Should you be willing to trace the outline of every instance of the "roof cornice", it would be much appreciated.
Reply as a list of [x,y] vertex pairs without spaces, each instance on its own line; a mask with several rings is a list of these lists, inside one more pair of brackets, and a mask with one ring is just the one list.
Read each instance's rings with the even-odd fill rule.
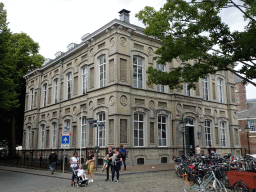
[[151,38],[157,41],[161,41],[154,37],[145,35],[143,32],[144,28],[142,28],[138,26],[123,22],[123,21],[116,19],[114,19],[94,32],[87,36],[82,42],[72,49],[66,52],[60,56],[54,59],[45,65],[30,72],[24,75],[23,78],[26,78],[31,75],[37,71],[41,71],[46,69],[56,63],[59,62],[66,57],[73,54],[75,52],[85,46],[86,46],[88,41],[93,38],[97,36],[105,31],[109,28],[115,25],[120,25],[129,29],[138,34],[146,37]]

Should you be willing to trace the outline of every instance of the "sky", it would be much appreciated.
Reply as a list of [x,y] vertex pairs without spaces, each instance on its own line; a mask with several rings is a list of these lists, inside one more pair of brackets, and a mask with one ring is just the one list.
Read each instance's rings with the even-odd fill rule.
[[[143,27],[145,26],[134,16],[146,6],[152,6],[157,10],[165,4],[166,0],[86,0],[0,0],[0,2],[3,2],[7,11],[7,19],[9,23],[8,28],[14,33],[18,33],[23,32],[29,35],[34,41],[39,43],[40,48],[39,53],[46,58],[54,59],[54,54],[59,51],[66,52],[67,50],[67,46],[71,43],[81,43],[81,37],[87,33],[92,33],[101,27],[114,19],[119,19],[119,15],[118,12],[123,9],[131,10],[130,17],[130,23]],[[242,31],[245,24],[243,19],[235,9],[231,10],[230,9],[222,12],[222,19],[234,30]],[[251,85],[246,86],[247,98],[248,99],[256,98],[256,88]]]

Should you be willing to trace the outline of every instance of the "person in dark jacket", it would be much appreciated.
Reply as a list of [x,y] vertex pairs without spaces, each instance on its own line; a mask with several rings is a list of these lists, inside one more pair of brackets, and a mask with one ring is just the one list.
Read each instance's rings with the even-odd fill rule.
[[53,151],[51,151],[51,154],[49,156],[49,168],[52,172],[53,175],[55,168],[57,161],[58,157],[56,153]]
[[113,155],[112,149],[111,145],[108,149],[108,153],[107,151],[106,156],[107,154],[109,159],[108,166],[106,169],[107,178],[106,181],[110,181],[109,178],[109,168],[112,172],[112,164],[111,166],[112,159],[111,159]]

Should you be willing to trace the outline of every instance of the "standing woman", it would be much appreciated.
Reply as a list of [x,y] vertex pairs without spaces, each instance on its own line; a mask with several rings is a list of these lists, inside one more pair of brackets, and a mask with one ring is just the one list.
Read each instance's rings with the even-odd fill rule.
[[120,162],[122,162],[122,158],[120,152],[119,154],[119,149],[118,145],[115,149],[115,153],[113,155],[110,159],[112,159],[112,165],[113,163],[112,172],[112,182],[114,182],[115,173],[115,171],[117,175],[116,180],[115,182],[117,182],[115,183],[119,182],[119,176],[120,164],[121,166]]
[[72,158],[71,156],[70,163],[70,169],[72,173],[71,187],[72,185],[73,187],[74,181],[74,176],[75,178],[74,174],[74,170],[77,170],[78,169],[79,159],[77,156],[77,154],[75,151]]
[[95,158],[91,151],[92,150],[88,150],[88,161],[87,159],[86,163],[88,167],[88,174],[90,175],[90,179],[89,182],[93,182],[94,167],[94,164]]

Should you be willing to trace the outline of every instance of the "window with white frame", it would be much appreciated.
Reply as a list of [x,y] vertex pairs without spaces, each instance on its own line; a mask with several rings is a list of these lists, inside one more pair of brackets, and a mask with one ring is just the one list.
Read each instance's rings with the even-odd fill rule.
[[166,116],[162,115],[158,115],[158,136],[159,146],[167,146],[166,141],[166,126],[167,128]]
[[134,114],[134,146],[144,146],[144,114],[142,113],[137,112],[135,113]]
[[191,91],[192,90],[188,89],[188,84],[186,83],[184,83],[184,94],[187,96],[191,96]]
[[57,124],[58,123],[54,122],[52,124],[52,132],[53,130],[52,135],[52,148],[56,148],[56,140],[57,128]]
[[100,88],[105,86],[106,76],[106,55],[103,55],[99,57],[99,74]]
[[143,86],[143,59],[141,57],[135,56],[133,58],[133,87],[137,88],[141,88],[142,90]]
[[250,128],[249,131],[252,132],[256,132],[256,120],[248,120],[248,127]]
[[226,145],[226,123],[222,121],[220,123],[220,134],[221,142],[221,146],[225,147]]
[[217,85],[218,99],[220,103],[223,103],[223,80],[219,78],[217,80]]
[[33,107],[34,97],[34,89],[30,89],[30,109],[34,108]]
[[211,121],[207,120],[205,122],[205,132],[206,146],[210,146],[211,144]]
[[41,127],[41,148],[44,149],[45,143],[45,124],[42,124]]
[[82,81],[82,94],[85,94],[87,91],[87,82],[88,68],[89,67],[85,66],[82,68],[82,79],[81,77]]
[[54,103],[57,103],[58,101],[58,79],[55,79],[54,82]]
[[72,75],[73,74],[69,73],[67,75],[67,99],[71,99],[71,95],[72,91],[71,92],[72,88]]
[[82,133],[81,138],[81,147],[84,147],[82,148],[86,147],[86,117],[82,117],[81,128],[82,126],[81,135]]
[[[164,94],[165,90],[165,86],[160,84],[157,84],[157,91],[159,92],[163,92]],[[165,65],[157,64],[156,65],[156,69],[163,72],[165,71]]]
[[27,128],[28,132],[28,139],[27,148],[30,149],[31,149],[31,127],[29,127]]
[[[98,138],[99,146],[105,146],[105,126],[99,126],[98,127]],[[103,125],[103,124],[105,125],[105,112],[102,112],[98,114],[98,123],[99,125]]]
[[209,77],[207,76],[203,79],[202,80],[202,85],[203,99],[205,100],[209,100]]
[[44,84],[43,87],[43,107],[47,106],[46,105],[47,89],[47,84]]
[[70,130],[70,119],[66,119],[64,122],[64,129],[71,131]]

